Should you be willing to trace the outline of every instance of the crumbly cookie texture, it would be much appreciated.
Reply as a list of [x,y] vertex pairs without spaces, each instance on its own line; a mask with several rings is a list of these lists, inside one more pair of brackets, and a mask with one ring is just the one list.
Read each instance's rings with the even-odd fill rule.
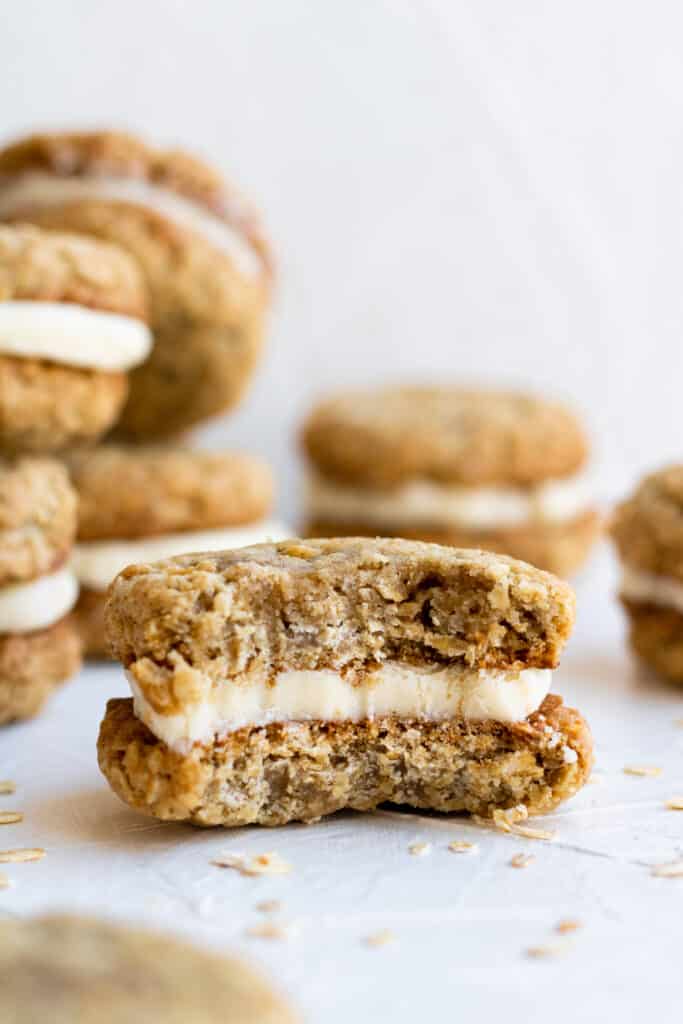
[[644,478],[632,496],[620,504],[614,514],[611,526],[611,534],[623,562],[630,566],[653,574],[668,576],[683,581],[683,465],[673,465],[660,470]]
[[321,403],[311,413],[303,429],[302,439],[305,452],[321,474],[337,482],[389,490],[417,477],[446,484],[527,486],[551,478],[561,478],[578,472],[587,458],[587,440],[574,415],[560,404],[521,394],[441,388],[403,388],[344,392]]
[[62,365],[42,360],[0,355],[0,450],[7,455],[30,453],[59,452],[67,447],[95,441],[114,424],[128,394],[128,380],[125,373],[105,372]]
[[219,685],[254,674],[266,676],[290,669],[327,669],[358,674],[389,659],[410,663],[462,663],[479,668],[554,667],[574,621],[574,594],[565,583],[526,564],[489,553],[448,548],[402,540],[350,539],[290,541],[224,552],[184,556],[152,564],[127,567],[111,585],[105,614],[108,639],[114,656],[123,663],[151,705],[163,715],[179,711],[210,683]]
[[0,1018],[8,1024],[31,1024],[43,1020],[56,1024],[144,1024],[157,1020],[170,1024],[292,1024],[298,1019],[270,986],[244,963],[205,951],[176,938],[90,919],[61,915],[23,920],[0,921]]
[[44,227],[73,231],[118,244],[134,257],[143,272],[150,298],[150,321],[155,343],[149,359],[131,373],[131,391],[118,428],[119,435],[138,441],[172,438],[205,419],[233,407],[243,395],[261,351],[266,309],[271,288],[272,266],[269,250],[252,209],[209,168],[185,153],[156,151],[141,141],[121,133],[107,132],[35,136],[0,152],[0,184],[28,171],[42,170],[56,175],[125,177],[163,186],[204,205],[246,239],[260,261],[262,271],[255,276],[245,275],[232,259],[200,236],[135,203],[91,199],[20,211],[20,216]]
[[[448,529],[444,530],[401,527],[400,536],[448,546],[474,548],[507,554],[563,578],[573,575],[585,562],[602,529],[602,519],[597,511],[592,510],[567,523],[482,531]],[[362,523],[335,523],[314,521],[307,526],[306,534],[313,537],[374,536],[377,530]],[[382,533],[391,537],[392,531],[383,529]]]
[[144,319],[146,314],[146,296],[140,271],[134,261],[119,247],[76,235],[42,231],[31,225],[8,226],[0,224],[0,301],[14,300],[63,302]]
[[185,531],[237,526],[262,519],[270,510],[273,498],[273,481],[268,465],[256,458],[242,453],[201,451],[174,447],[142,447],[104,445],[70,454],[68,463],[79,498],[78,540],[130,539]]
[[629,640],[632,650],[657,673],[672,682],[683,685],[683,615],[671,608],[633,601],[622,597],[621,602],[627,612],[629,624]]
[[106,600],[105,593],[81,586],[77,603],[74,609],[73,614],[81,641],[84,656],[96,659],[111,659],[111,655],[105,632],[104,611]]
[[134,715],[132,700],[110,700],[100,732],[98,750],[100,767],[115,792],[136,810],[166,820],[186,820],[202,826],[281,825],[291,821],[311,821],[346,807],[367,812],[385,801],[446,812],[465,811],[489,817],[495,809],[524,804],[530,814],[546,813],[571,796],[586,782],[592,764],[592,739],[583,717],[552,695],[528,720],[516,724],[406,721],[390,718],[352,723],[286,723],[242,730],[209,747],[195,746],[187,757],[177,754],[156,739]]
[[24,634],[0,634],[0,725],[32,717],[37,714],[54,690],[78,671],[81,663],[81,644],[73,619],[68,616],[47,629]]
[[0,458],[0,587],[19,582],[28,581],[55,569],[66,560],[74,538],[76,529],[76,496],[64,467],[53,459],[25,457],[15,461]]

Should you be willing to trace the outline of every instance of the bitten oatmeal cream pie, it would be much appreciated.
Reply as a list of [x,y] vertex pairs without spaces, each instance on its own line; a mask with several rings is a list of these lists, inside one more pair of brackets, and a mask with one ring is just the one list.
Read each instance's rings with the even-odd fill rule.
[[157,1021],[167,1024],[293,1024],[298,1019],[270,985],[241,961],[207,952],[176,938],[93,919],[63,916],[49,916],[22,920],[14,918],[0,922],[0,1020],[5,1024],[36,1024],[42,1020],[51,1024],[147,1024]]
[[78,671],[80,664],[80,642],[70,613],[77,599],[78,585],[68,563],[76,527],[76,499],[63,466],[49,458],[26,457],[14,462],[0,458],[0,725],[35,715],[56,687]]
[[115,792],[134,808],[158,818],[230,826],[310,821],[345,807],[366,811],[388,801],[424,808],[492,815],[494,810],[524,804],[531,815],[549,811],[584,785],[591,763],[592,741],[583,717],[549,694],[552,673],[574,621],[574,596],[565,582],[504,556],[400,540],[342,539],[286,542],[212,554],[190,555],[154,564],[128,567],[112,584],[106,612],[109,640],[128,677],[134,698],[109,701],[99,738],[99,764]]
[[279,540],[288,535],[284,526],[270,517],[273,500],[273,481],[269,467],[259,459],[241,452],[201,451],[178,447],[104,445],[72,454],[68,462],[79,500],[77,542],[71,563],[81,586],[76,615],[86,654],[97,658],[109,654],[104,635],[103,612],[107,587],[118,573],[131,563],[153,561],[190,551],[234,548],[267,540]]
[[128,386],[127,371],[145,359],[151,347],[151,335],[144,321],[146,302],[141,276],[134,262],[122,251],[110,245],[70,235],[44,232],[30,226],[0,227],[0,450],[6,454],[54,452],[71,444],[93,441],[112,426],[125,402]]
[[70,230],[116,243],[133,255],[144,274],[150,297],[150,320],[155,345],[149,359],[132,374],[130,394],[118,429],[138,440],[167,438],[234,405],[242,396],[260,352],[272,275],[269,251],[251,206],[210,167],[182,151],[154,149],[138,138],[117,131],[37,134],[0,150],[0,220],[27,220],[45,227]]
[[367,535],[400,536],[456,546],[476,547],[512,555],[564,577],[582,565],[599,531],[599,518],[583,474],[588,452],[586,437],[574,416],[561,405],[528,395],[447,388],[393,388],[342,393],[325,400],[312,411],[303,429],[303,445],[310,467],[307,495],[307,533],[314,536]]
[[642,480],[632,496],[619,505],[613,517],[611,532],[622,563],[620,597],[628,617],[630,643],[635,653],[661,675],[683,685],[683,466],[673,465],[653,473]]

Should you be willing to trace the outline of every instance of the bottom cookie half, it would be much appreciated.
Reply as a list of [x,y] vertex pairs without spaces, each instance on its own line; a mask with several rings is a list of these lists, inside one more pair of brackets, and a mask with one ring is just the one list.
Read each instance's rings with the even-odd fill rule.
[[635,653],[656,672],[668,680],[683,685],[683,614],[672,608],[638,602],[622,598],[622,602],[627,612],[629,620],[629,638],[631,646]]
[[455,547],[482,549],[512,556],[561,577],[571,576],[584,564],[601,531],[601,517],[597,511],[591,510],[567,523],[553,524],[483,531],[467,529],[418,527],[402,527],[400,531],[359,523],[342,523],[316,520],[308,524],[305,535],[311,537],[373,536],[397,536]]
[[184,757],[165,746],[134,716],[132,699],[110,699],[97,746],[100,767],[115,792],[136,810],[166,820],[186,820],[202,826],[279,825],[292,821],[311,821],[344,808],[366,811],[386,802],[445,812],[464,811],[489,816],[496,809],[524,803],[530,814],[545,813],[572,795],[586,782],[592,764],[592,740],[587,724],[577,711],[564,707],[560,697],[550,696],[528,720],[509,726],[490,721],[474,723],[461,720],[446,722],[406,721],[392,718],[336,723],[323,722],[289,723],[242,729],[209,747],[196,746]]
[[68,616],[46,629],[24,634],[0,634],[0,725],[16,720],[29,718],[38,713],[49,696],[56,688],[79,670],[81,661],[81,647],[79,637],[72,617]]

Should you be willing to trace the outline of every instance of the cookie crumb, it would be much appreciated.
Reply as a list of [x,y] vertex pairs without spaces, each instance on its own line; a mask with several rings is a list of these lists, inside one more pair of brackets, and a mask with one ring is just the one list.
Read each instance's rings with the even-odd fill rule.
[[672,878],[683,877],[683,860],[679,860],[673,862],[654,865],[651,870],[651,874],[656,877],[667,878]]
[[454,840],[448,844],[448,849],[450,852],[459,853],[473,854],[477,853],[479,849],[478,844],[463,840]]
[[594,772],[587,778],[587,783],[592,785],[601,783],[603,780],[603,776]]
[[653,766],[647,766],[632,765],[624,767],[623,772],[626,774],[641,777],[656,777],[662,774],[663,769],[661,767]]
[[6,811],[4,812],[0,812],[0,825],[13,824],[23,821],[23,812],[16,812]]
[[261,901],[255,905],[255,909],[261,913],[270,914],[278,913],[282,909],[282,905],[281,901],[273,899],[274,900],[267,900]]
[[387,929],[385,929],[369,935],[365,937],[364,942],[368,947],[377,948],[389,944],[395,941],[396,937],[394,933]]
[[10,780],[0,780],[0,795],[10,795],[14,794],[16,790],[16,786],[14,782]]
[[296,933],[297,929],[292,923],[280,923],[273,921],[263,921],[246,929],[245,933],[248,937],[282,941],[292,938]]
[[665,807],[670,810],[683,811],[683,796],[679,796],[670,799],[665,802]]
[[512,857],[509,863],[514,868],[519,869],[523,869],[531,865],[535,859],[534,855],[518,853]]
[[409,853],[413,856],[425,856],[431,853],[432,847],[432,843],[422,842],[417,842],[412,844],[408,847]]
[[245,876],[275,875],[284,874],[291,872],[291,866],[275,852],[271,851],[248,858],[244,855],[225,853],[210,861],[215,867],[235,869]]
[[10,850],[0,851],[0,863],[18,863],[36,861],[40,860],[46,855],[46,851],[41,848],[24,848]]
[[10,888],[11,882],[8,876],[3,873],[0,873],[0,890],[6,889]]
[[558,943],[560,942],[539,946],[529,947],[526,951],[527,956],[534,959],[550,958],[565,954],[570,947],[568,943]]
[[555,931],[560,934],[568,934],[579,930],[582,926],[581,922],[575,919],[563,919],[555,926]]

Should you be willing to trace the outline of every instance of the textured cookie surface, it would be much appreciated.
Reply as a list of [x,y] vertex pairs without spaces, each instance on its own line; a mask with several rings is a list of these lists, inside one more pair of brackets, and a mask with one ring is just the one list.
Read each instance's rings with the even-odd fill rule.
[[[596,511],[590,511],[573,520],[560,524],[548,524],[492,530],[457,529],[401,528],[400,535],[407,538],[456,547],[475,548],[505,554],[524,561],[564,579],[575,573],[584,563],[601,530],[601,517]],[[314,521],[307,528],[307,534],[312,537],[375,536],[377,529],[362,523],[341,523]],[[382,535],[391,536],[395,532],[382,528]]]
[[0,301],[10,300],[64,302],[144,319],[146,311],[146,298],[141,274],[136,264],[123,250],[116,246],[70,234],[42,231],[33,226],[23,225],[13,227],[0,225]]
[[479,668],[554,667],[574,621],[574,596],[567,584],[528,565],[488,553],[453,549],[403,540],[351,539],[292,541],[218,553],[184,556],[153,564],[127,567],[110,586],[106,616],[108,637],[114,656],[124,664],[152,706],[166,714],[193,700],[208,680],[219,685],[237,676],[275,673],[289,669],[361,671],[390,659],[411,663],[468,664]]
[[587,444],[582,430],[572,413],[559,404],[520,394],[429,388],[396,388],[343,393],[324,402],[313,410],[303,429],[303,448],[322,475],[340,482],[387,490],[415,478],[474,486],[491,484],[525,486],[550,478],[560,478],[577,472],[587,457]]
[[257,974],[242,963],[191,946],[178,939],[98,921],[74,917],[48,917],[22,921],[17,919],[0,922],[0,1018],[4,1024],[37,1024],[38,1020],[58,1024],[181,1024],[291,1024],[296,1019],[284,1003]]
[[187,428],[236,404],[243,394],[260,353],[271,278],[271,259],[257,219],[243,199],[209,168],[185,153],[156,151],[139,140],[118,132],[35,136],[0,152],[0,200],[4,185],[10,188],[19,175],[43,171],[59,177],[104,179],[108,176],[159,186],[198,203],[236,233],[255,256],[256,273],[246,274],[227,253],[220,251],[198,231],[191,231],[141,202],[92,198],[23,207],[6,219],[23,218],[44,227],[77,232],[118,244],[135,258],[144,275],[150,299],[150,322],[154,335],[154,347],[149,359],[131,373],[131,391],[118,432],[139,441],[176,436]]
[[52,626],[42,630],[23,634],[0,634],[0,725],[32,717],[37,714],[54,690],[78,671],[81,663],[81,644],[72,616],[68,616]]
[[26,457],[15,461],[0,458],[0,587],[13,583],[31,580],[55,569],[66,560],[74,538],[76,529],[76,496],[64,467],[58,462],[50,459]]
[[254,457],[240,453],[199,451],[181,448],[104,446],[71,454],[68,463],[79,498],[78,538],[84,540],[148,537],[167,533],[235,526],[259,520],[267,514],[272,504],[273,482],[268,466]]
[[137,811],[168,820],[188,820],[199,825],[281,825],[295,820],[310,821],[346,807],[368,812],[384,801],[447,812],[464,811],[489,816],[495,809],[524,804],[531,815],[547,812],[576,792],[585,782],[592,764],[592,741],[587,725],[577,711],[563,707],[559,697],[548,697],[538,712],[525,721],[510,726],[492,722],[424,722],[386,718],[353,723],[289,723],[242,730],[209,747],[195,746],[187,756],[178,755],[156,739],[134,715],[132,700],[110,700],[100,733],[98,749],[100,767],[116,793]]
[[622,559],[629,566],[657,575],[665,575],[683,581],[683,466],[673,465],[651,474],[642,481],[632,496],[618,507],[612,521],[611,532]]

